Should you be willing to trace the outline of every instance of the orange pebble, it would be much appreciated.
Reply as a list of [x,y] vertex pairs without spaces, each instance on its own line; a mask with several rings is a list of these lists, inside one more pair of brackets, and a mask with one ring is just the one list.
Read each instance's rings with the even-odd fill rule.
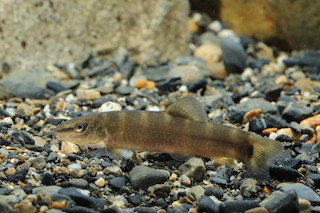
[[279,135],[284,134],[282,135],[286,135],[292,138],[294,138],[294,134],[291,128],[281,128],[283,129],[279,129],[276,133]]
[[300,125],[303,126],[309,126],[313,128],[314,128],[318,125],[320,125],[320,114],[307,118],[300,122]]
[[144,87],[146,90],[153,90],[155,87],[155,82],[151,81],[146,81],[146,83]]
[[147,80],[140,78],[141,79],[137,79],[134,85],[135,88],[140,89],[145,87],[147,83]]
[[313,144],[317,143],[317,136],[318,135],[314,134],[313,135],[309,140],[305,141],[306,142],[304,143]]
[[269,194],[271,194],[271,190],[266,186],[265,186],[262,188],[262,192]]
[[54,201],[56,202],[52,202],[51,207],[52,208],[58,209],[62,209],[66,207],[66,201]]
[[195,22],[191,19],[189,19],[187,23],[188,32],[192,34],[197,32],[198,31],[198,27]]
[[243,117],[243,124],[245,124],[249,122],[250,122],[251,119],[255,117],[258,118],[260,117],[261,113],[261,109],[254,109],[252,110],[251,110],[246,113],[245,114]]
[[277,132],[278,130],[278,128],[266,128],[268,129],[264,129],[262,132],[263,135],[269,135],[273,132]]

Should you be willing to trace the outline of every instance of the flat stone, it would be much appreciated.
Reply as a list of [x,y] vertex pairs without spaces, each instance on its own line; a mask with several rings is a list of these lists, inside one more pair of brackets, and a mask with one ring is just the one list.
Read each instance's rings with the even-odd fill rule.
[[270,175],[271,177],[280,180],[289,180],[287,181],[295,180],[300,177],[300,175],[297,170],[288,167],[284,167],[273,165],[269,165],[269,169]]
[[289,158],[278,158],[275,160],[275,164],[281,166],[288,167],[293,169],[297,169],[301,166],[302,162],[301,159]]
[[269,212],[270,213],[279,213],[286,212],[299,213],[299,208],[297,195],[295,191],[291,190],[274,197],[274,199],[272,199],[268,202],[265,204],[265,208],[267,208]]
[[211,198],[207,196],[202,196],[204,197],[201,197],[198,204],[198,209],[197,207],[198,212],[206,212],[215,213],[219,213],[219,204],[215,203]]
[[246,112],[250,111],[254,109],[261,109],[263,113],[269,113],[274,114],[278,112],[278,111],[277,107],[273,105],[269,102],[263,99],[257,98],[252,98],[239,104],[235,107],[235,111],[242,111]]
[[69,183],[73,186],[78,188],[82,188],[85,189],[83,188],[88,188],[88,181],[84,179],[80,178],[73,178],[69,180]]
[[169,173],[165,171],[162,171],[148,167],[144,166],[136,166],[129,172],[130,178],[130,182],[134,188],[139,188],[146,189],[150,186],[154,185],[155,184],[159,184],[163,183],[169,179]]
[[291,184],[293,185],[288,185],[281,187],[281,190],[285,192],[292,190],[296,192],[298,197],[309,201],[313,205],[319,205],[320,203],[320,196],[313,190],[309,187],[304,185],[296,184]]
[[42,187],[37,187],[33,188],[32,192],[33,194],[44,193],[50,196],[54,194],[55,194],[59,193],[57,192],[62,188],[58,186],[40,186]]
[[286,108],[283,110],[282,115],[286,120],[290,122],[293,121],[299,122],[306,118],[311,116],[313,112],[314,111],[310,108],[302,105],[294,104],[288,104]]
[[257,201],[253,200],[241,200],[239,201],[227,201],[220,204],[220,212],[222,213],[239,212],[243,212],[250,209],[257,207],[259,207],[259,203]]
[[116,189],[116,190],[120,190],[124,185],[125,187],[125,184],[126,182],[124,177],[118,177],[111,179],[109,183],[110,187]]

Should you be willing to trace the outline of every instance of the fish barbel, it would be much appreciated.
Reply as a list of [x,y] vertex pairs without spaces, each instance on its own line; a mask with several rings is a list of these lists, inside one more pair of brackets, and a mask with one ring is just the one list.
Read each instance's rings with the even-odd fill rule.
[[201,156],[215,159],[220,158],[230,158],[239,160],[244,162],[252,176],[259,180],[265,180],[268,175],[268,168],[267,164],[268,160],[277,154],[282,150],[282,146],[279,142],[251,133],[243,131],[239,129],[217,124],[214,124],[207,121],[207,116],[200,103],[194,97],[186,96],[171,105],[164,111],[160,112],[138,111],[120,111],[93,113],[69,120],[59,125],[53,132],[58,139],[90,147],[99,148],[103,147],[107,148],[108,152],[121,157],[119,150],[124,149],[167,153],[178,155],[190,155]]

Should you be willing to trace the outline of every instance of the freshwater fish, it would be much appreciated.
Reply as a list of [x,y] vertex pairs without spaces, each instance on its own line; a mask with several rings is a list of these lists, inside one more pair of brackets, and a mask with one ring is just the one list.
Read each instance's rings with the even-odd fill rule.
[[104,147],[115,156],[126,157],[121,150],[124,149],[165,153],[172,154],[176,156],[184,156],[189,155],[206,157],[214,159],[221,158],[236,159],[244,162],[247,167],[250,174],[258,180],[265,180],[268,176],[268,168],[267,163],[269,159],[281,152],[282,146],[279,142],[260,136],[254,133],[246,132],[239,129],[209,122],[206,114],[202,106],[198,100],[190,96],[186,96],[173,103],[164,111],[159,112],[141,111],[118,111],[94,113],[78,117],[67,121],[59,125],[53,132],[58,139],[89,147],[98,148]]

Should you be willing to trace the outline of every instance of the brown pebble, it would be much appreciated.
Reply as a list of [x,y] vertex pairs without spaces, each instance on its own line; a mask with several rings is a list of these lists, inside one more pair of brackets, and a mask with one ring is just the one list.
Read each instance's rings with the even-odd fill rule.
[[55,106],[55,110],[60,111],[58,110],[63,110],[65,108],[66,104],[67,103],[63,100],[61,99],[59,100],[58,100]]
[[52,201],[51,208],[58,209],[62,209],[66,207],[66,201],[54,201],[53,203]]
[[255,109],[251,110],[244,114],[246,115],[243,116],[243,120],[242,123],[245,124],[249,122],[250,122],[251,119],[255,117],[255,118],[259,118],[261,114],[261,109]]
[[69,154],[72,153],[77,152],[79,151],[79,147],[75,144],[68,142],[63,141],[61,144],[61,145],[60,149],[61,153],[65,154]]
[[139,89],[144,88],[147,82],[148,81],[142,78],[140,78],[136,80],[134,86],[135,88]]
[[6,175],[10,176],[15,174],[16,173],[16,169],[13,167],[9,167],[11,168],[8,168],[5,172]]
[[149,91],[153,90],[154,88],[155,90],[155,82],[151,81],[147,81],[144,88]]
[[201,46],[197,48],[194,52],[194,56],[200,58],[204,60],[206,64],[211,64],[220,60],[222,53],[221,47],[217,46],[218,45],[208,44],[202,44]]
[[64,72],[60,71],[54,71],[56,72],[52,72],[51,75],[55,78],[62,80],[67,80],[71,78]]
[[105,182],[106,182],[104,178],[101,177],[95,181],[95,183],[98,187],[102,188],[105,184]]
[[263,135],[269,135],[274,132],[274,133],[278,131],[278,128],[266,128],[268,129],[264,129],[262,132]]
[[271,194],[271,190],[266,186],[264,186],[261,191],[268,194]]
[[69,169],[65,167],[57,166],[53,169],[52,174],[53,175],[59,174],[68,175],[70,173]]
[[32,204],[26,203],[20,202],[22,203],[15,204],[14,207],[18,213],[36,213],[37,211],[36,206],[35,208]]
[[289,136],[290,138],[294,138],[294,133],[291,128],[281,128],[283,129],[279,129],[276,133],[279,135],[281,135],[281,134]]
[[264,207],[256,207],[251,209],[250,209],[244,212],[245,213],[268,213],[269,212],[268,209],[267,209]]
[[316,141],[320,141],[316,139],[320,137],[318,137],[319,135],[317,137],[317,134],[313,134],[311,138],[308,138],[310,139],[304,142],[305,143],[310,144],[314,144],[318,142]]
[[300,122],[300,125],[303,126],[309,126],[313,128],[314,128],[319,125],[320,125],[320,114],[313,116],[305,119]]
[[192,34],[197,32],[198,31],[198,27],[196,23],[191,19],[189,19],[187,23],[187,26],[188,32]]
[[80,99],[90,100],[94,100],[100,98],[101,96],[100,92],[90,89],[78,89],[76,92],[77,97]]

